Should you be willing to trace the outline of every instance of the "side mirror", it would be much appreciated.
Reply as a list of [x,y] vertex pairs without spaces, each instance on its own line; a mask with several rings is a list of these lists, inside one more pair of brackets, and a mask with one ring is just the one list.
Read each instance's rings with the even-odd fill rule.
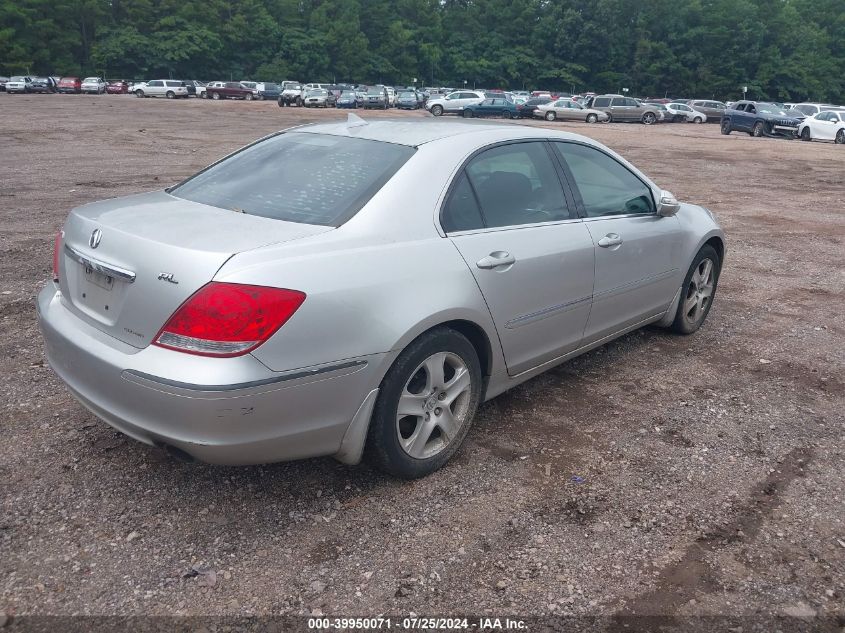
[[673,194],[668,191],[664,190],[661,191],[659,201],[657,207],[657,215],[664,217],[670,217],[676,214],[680,208],[680,204]]

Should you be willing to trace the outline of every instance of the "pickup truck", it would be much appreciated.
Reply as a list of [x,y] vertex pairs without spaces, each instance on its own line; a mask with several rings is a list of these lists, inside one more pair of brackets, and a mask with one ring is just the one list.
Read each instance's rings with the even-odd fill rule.
[[244,86],[237,82],[226,82],[221,86],[217,83],[209,85],[206,90],[207,96],[213,100],[230,99],[243,99],[249,101],[253,100],[255,96],[253,90]]

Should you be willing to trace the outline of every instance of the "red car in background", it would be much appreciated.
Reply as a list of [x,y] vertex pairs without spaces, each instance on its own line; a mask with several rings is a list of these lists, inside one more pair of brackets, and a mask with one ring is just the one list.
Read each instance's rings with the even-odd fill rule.
[[57,90],[60,93],[64,93],[77,94],[81,93],[81,79],[77,77],[62,77],[58,83]]
[[122,79],[117,81],[109,81],[106,88],[106,92],[109,94],[128,94],[128,83]]

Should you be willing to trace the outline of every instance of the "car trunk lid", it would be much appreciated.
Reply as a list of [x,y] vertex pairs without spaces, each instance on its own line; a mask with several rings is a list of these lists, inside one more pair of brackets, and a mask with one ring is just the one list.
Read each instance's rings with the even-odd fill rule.
[[95,203],[74,209],[66,222],[60,260],[60,285],[65,302],[79,317],[119,340],[139,348],[146,347],[176,309],[193,293],[211,280],[223,264],[236,253],[319,234],[333,229],[329,227],[288,222],[244,214],[178,198],[162,191]]

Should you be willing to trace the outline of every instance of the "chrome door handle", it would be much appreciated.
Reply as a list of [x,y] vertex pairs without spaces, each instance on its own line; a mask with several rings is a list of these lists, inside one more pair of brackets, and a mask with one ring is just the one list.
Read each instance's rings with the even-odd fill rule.
[[476,264],[479,269],[493,269],[502,266],[508,266],[514,264],[516,260],[514,256],[504,251],[495,251],[480,260]]
[[620,245],[624,242],[620,235],[614,233],[610,233],[605,236],[598,241],[598,245],[603,248],[608,248]]

